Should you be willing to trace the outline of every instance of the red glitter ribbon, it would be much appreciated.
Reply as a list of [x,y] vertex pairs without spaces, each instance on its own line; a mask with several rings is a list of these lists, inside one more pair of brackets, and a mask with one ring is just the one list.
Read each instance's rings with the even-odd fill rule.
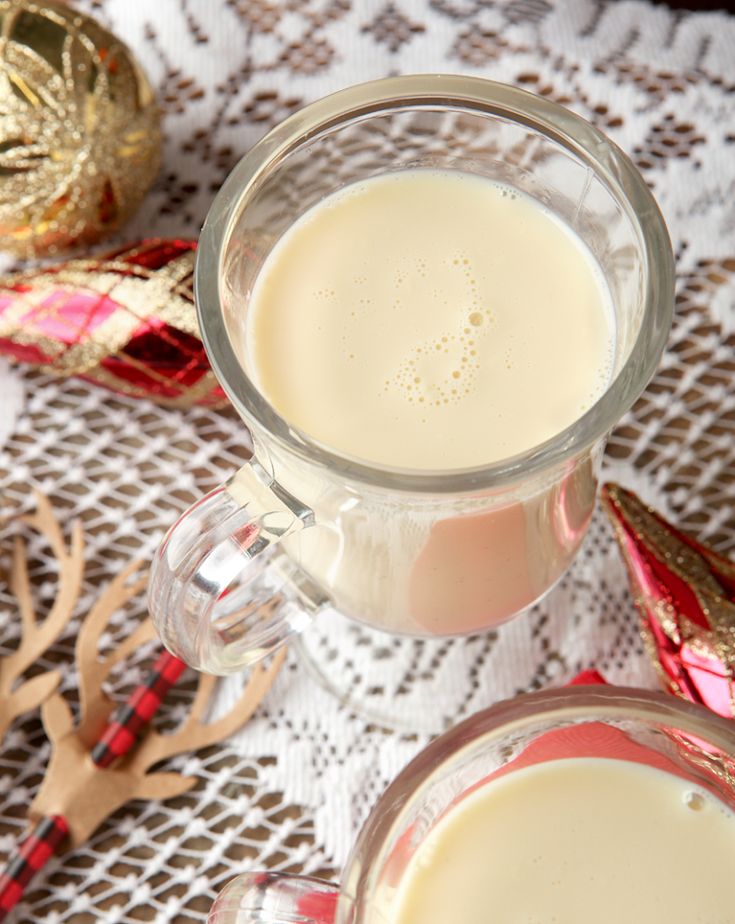
[[735,564],[676,528],[659,514],[647,506],[633,493],[612,483],[603,488],[603,503],[611,519],[628,571],[634,599],[640,614],[644,640],[665,687],[671,692],[701,704],[728,718],[735,718]]
[[68,261],[40,270],[0,277],[0,353],[59,376],[76,376],[129,396],[148,397],[166,405],[184,407],[193,405],[220,406],[228,403],[211,370],[198,331],[192,284],[196,245],[194,241],[153,239],[127,246],[90,259]]

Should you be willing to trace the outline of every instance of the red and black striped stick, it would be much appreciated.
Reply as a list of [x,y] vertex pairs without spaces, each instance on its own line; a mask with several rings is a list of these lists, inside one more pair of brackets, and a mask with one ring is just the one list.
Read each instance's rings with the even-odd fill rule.
[[127,753],[137,741],[142,730],[154,716],[170,688],[175,684],[185,669],[187,664],[165,650],[158,657],[144,682],[135,689],[125,703],[115,712],[91,752],[91,759],[99,768],[106,768],[119,757]]
[[0,876],[0,920],[13,909],[22,896],[27,886],[37,871],[41,869],[64,840],[68,832],[68,824],[62,815],[44,817],[27,838],[21,844],[17,853]]
[[[185,663],[166,651],[160,654],[143,683],[136,687],[123,705],[113,714],[99,739],[91,750],[91,759],[101,769],[107,768],[118,758],[126,754],[134,746],[146,724],[152,719],[168,691],[177,681],[186,667]],[[17,853],[0,875],[0,922],[15,907],[33,877],[48,861],[64,841],[69,830],[66,819],[60,815],[44,817],[19,847]]]

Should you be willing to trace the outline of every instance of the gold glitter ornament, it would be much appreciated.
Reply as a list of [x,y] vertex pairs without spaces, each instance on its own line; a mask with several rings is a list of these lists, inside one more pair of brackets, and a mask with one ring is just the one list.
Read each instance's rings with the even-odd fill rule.
[[159,166],[161,140],[159,114],[149,82],[126,46],[87,16],[62,3],[25,0],[0,0],[0,247],[23,257],[41,256],[92,243],[117,229],[136,209],[154,179]]

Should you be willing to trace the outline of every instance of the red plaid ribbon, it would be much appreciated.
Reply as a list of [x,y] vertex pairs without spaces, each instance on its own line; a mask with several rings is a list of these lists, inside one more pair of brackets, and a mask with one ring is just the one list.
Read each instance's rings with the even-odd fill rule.
[[186,664],[165,650],[157,659],[144,683],[136,688],[126,702],[113,716],[91,753],[92,760],[99,768],[106,768],[119,757],[127,753],[135,743],[143,727],[151,720],[171,686],[176,682],[186,667]]
[[37,871],[43,867],[67,835],[69,830],[65,817],[58,815],[45,817],[21,845],[17,854],[0,876],[0,920],[16,905],[28,884]]

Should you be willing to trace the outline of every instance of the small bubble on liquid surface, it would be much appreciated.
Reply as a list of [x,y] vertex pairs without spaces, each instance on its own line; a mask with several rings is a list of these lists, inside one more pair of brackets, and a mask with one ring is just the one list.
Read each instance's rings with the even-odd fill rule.
[[691,811],[700,812],[706,808],[706,799],[702,794],[691,790],[684,795],[684,803]]
[[479,327],[483,324],[484,318],[482,313],[478,311],[475,311],[470,314],[468,319],[470,324],[475,327]]

